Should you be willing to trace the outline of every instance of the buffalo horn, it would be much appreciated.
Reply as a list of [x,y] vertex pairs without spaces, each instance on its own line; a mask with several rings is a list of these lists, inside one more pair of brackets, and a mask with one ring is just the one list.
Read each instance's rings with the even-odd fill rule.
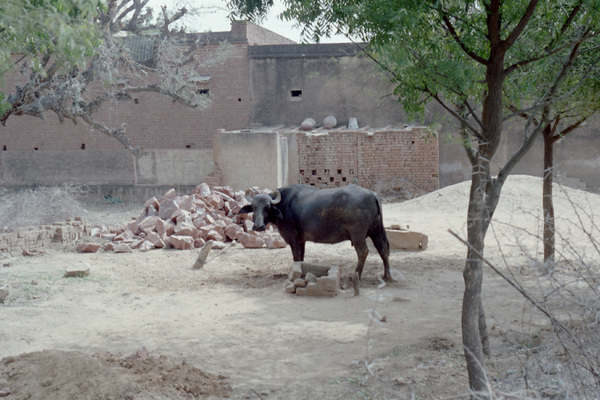
[[272,199],[271,204],[278,204],[281,200],[281,193],[278,191],[276,190],[271,193],[271,196],[275,196],[276,197]]
[[245,192],[245,197],[247,201],[251,203],[252,201],[253,193],[252,189],[247,189]]

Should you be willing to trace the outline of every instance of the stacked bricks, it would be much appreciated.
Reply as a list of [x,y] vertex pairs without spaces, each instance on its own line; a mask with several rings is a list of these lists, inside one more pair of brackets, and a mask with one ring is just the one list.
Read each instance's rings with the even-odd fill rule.
[[390,183],[397,179],[406,179],[424,191],[430,192],[439,189],[439,152],[437,138],[424,127],[413,127],[402,129],[390,129],[370,131],[364,130],[353,131],[345,130],[332,130],[325,132],[298,134],[299,170],[299,182],[321,188],[343,186],[353,183],[374,190],[378,185]]
[[24,254],[28,252],[40,251],[47,247],[52,243],[71,243],[86,235],[90,235],[91,226],[80,218],[69,219],[65,222],[59,222],[49,225],[21,228],[13,232],[4,233],[0,235],[0,251],[10,253],[14,255],[19,253]]
[[294,262],[291,267],[289,275],[289,281],[286,287],[286,291],[301,296],[323,296],[332,297],[337,295],[340,290],[340,271],[338,266],[326,266],[303,262]]

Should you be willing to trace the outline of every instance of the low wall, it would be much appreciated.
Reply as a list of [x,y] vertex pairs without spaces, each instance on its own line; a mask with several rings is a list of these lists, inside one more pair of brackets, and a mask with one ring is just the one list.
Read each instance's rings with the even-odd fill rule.
[[50,186],[66,184],[79,185],[133,185],[135,180],[134,169],[134,156],[125,150],[75,150],[55,151],[47,150],[45,151],[0,151],[1,172],[0,177],[2,184],[9,187],[14,186]]
[[144,201],[153,196],[159,197],[172,187],[182,194],[188,193],[203,181],[213,185],[225,185],[239,191],[254,186],[273,189],[290,184],[300,183],[322,187],[343,186],[353,182],[377,192],[392,187],[396,181],[405,179],[425,191],[433,191],[439,187],[438,166],[438,142],[424,127],[396,128],[377,130],[318,130],[307,132],[277,127],[254,132],[237,131],[214,133],[213,150],[195,149],[146,150],[137,158],[125,150],[15,151],[0,152],[0,178],[7,189],[68,184],[87,188],[88,200],[127,201]]
[[68,219],[66,222],[49,225],[21,228],[13,232],[9,232],[0,234],[0,251],[9,253],[13,256],[42,251],[53,243],[59,243],[61,244],[72,243],[82,237],[90,234],[92,226],[77,217],[76,219]]
[[209,180],[214,167],[212,150],[200,149],[147,150],[137,158],[126,150],[79,150],[57,151],[0,151],[0,182],[6,189],[15,190],[40,186],[59,186],[64,184],[82,187],[87,194],[88,200],[92,201],[105,198],[111,201],[143,201],[153,196],[164,194],[167,190],[174,188],[183,193],[192,189],[201,183]]
[[[250,187],[255,186],[274,189],[294,182],[289,182],[289,166],[290,140],[287,134],[282,134],[276,131],[245,132],[241,131],[215,133],[213,140],[214,163],[220,174],[220,183],[231,187],[236,190],[244,190]],[[291,138],[296,139],[292,134]]]
[[336,187],[354,183],[367,188],[378,191],[393,187],[400,180],[405,179],[421,189],[428,192],[439,189],[439,178],[438,167],[439,153],[437,139],[424,127],[411,127],[403,129],[362,130],[340,130],[320,131],[298,135],[299,171],[301,183],[322,187]]

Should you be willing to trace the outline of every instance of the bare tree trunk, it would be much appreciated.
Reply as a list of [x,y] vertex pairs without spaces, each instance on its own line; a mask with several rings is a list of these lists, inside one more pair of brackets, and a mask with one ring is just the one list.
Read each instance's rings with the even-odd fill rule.
[[469,246],[465,268],[463,274],[465,286],[462,309],[462,335],[470,386],[471,390],[476,393],[483,393],[487,390],[485,370],[483,359],[484,347],[482,338],[484,338],[487,347],[487,333],[485,325],[485,317],[481,295],[482,279],[483,281],[482,261],[479,255],[483,254],[484,244],[484,235],[486,225],[485,216],[485,203],[486,187],[488,183],[489,162],[479,156],[472,169],[471,187],[468,211],[468,238]]
[[549,125],[543,130],[544,148],[544,165],[543,188],[543,209],[544,223],[543,232],[544,254],[544,264],[554,263],[555,259],[555,221],[553,201],[553,158],[554,142],[553,131]]

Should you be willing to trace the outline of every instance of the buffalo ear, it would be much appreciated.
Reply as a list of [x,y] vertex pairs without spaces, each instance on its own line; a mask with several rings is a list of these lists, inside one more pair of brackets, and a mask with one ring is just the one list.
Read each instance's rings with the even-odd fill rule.
[[251,205],[245,205],[247,206],[243,206],[238,213],[239,214],[243,214],[252,213],[253,211],[253,209]]
[[283,220],[283,216],[281,211],[276,207],[271,207],[271,212],[270,210],[271,218],[272,218],[277,221],[279,221]]

